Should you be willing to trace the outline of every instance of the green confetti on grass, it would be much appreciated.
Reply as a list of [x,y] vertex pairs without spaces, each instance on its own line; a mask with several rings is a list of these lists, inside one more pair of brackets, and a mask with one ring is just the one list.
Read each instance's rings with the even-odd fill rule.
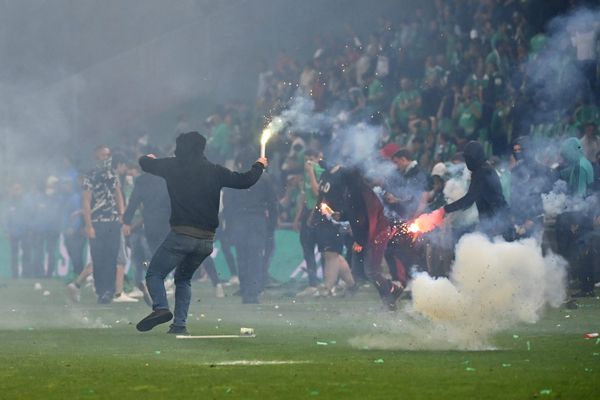
[[155,351],[156,356],[157,355],[160,355],[161,353],[161,351]]
[[321,393],[317,390],[314,390],[310,392],[310,395],[313,396],[317,396]]
[[384,362],[384,360],[382,359],[378,359],[374,360],[374,363],[377,364],[383,364]]
[[526,342],[527,348],[527,350],[530,351],[531,349],[531,345],[530,341],[528,341]]
[[323,342],[317,341],[316,344],[320,346],[327,346],[328,344],[327,342]]
[[515,340],[519,338],[519,335],[515,334],[513,334],[513,339],[515,339]]
[[232,392],[232,388],[227,388],[225,391],[226,394],[228,394]]
[[331,344],[335,344],[338,343],[334,340],[328,342]]
[[597,339],[595,344],[597,345],[600,344],[600,338]]
[[511,364],[505,363],[504,364],[503,362],[502,367],[507,368],[507,367],[511,367]]
[[471,367],[467,367],[465,370],[469,372],[473,372],[477,370],[476,369]]
[[543,395],[549,395],[553,392],[552,391],[551,389],[542,389],[541,391],[540,389],[540,394]]

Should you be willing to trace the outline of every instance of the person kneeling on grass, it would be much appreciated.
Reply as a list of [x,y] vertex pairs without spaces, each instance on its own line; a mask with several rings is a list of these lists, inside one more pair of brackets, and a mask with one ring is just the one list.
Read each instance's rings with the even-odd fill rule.
[[225,187],[240,189],[247,189],[257,182],[267,164],[267,158],[259,158],[246,173],[233,172],[224,167],[209,162],[204,155],[206,139],[196,131],[178,135],[176,142],[175,157],[158,159],[153,155],[142,156],[139,161],[142,170],[165,179],[171,203],[170,232],[152,257],[146,276],[146,283],[153,301],[153,312],[139,322],[136,327],[140,332],[148,331],[159,324],[165,323],[174,318],[169,308],[164,283],[165,277],[175,268],[175,299],[174,320],[168,333],[179,334],[187,334],[186,321],[191,295],[191,278],[204,259],[212,253],[215,231],[219,223],[218,217],[221,189]]

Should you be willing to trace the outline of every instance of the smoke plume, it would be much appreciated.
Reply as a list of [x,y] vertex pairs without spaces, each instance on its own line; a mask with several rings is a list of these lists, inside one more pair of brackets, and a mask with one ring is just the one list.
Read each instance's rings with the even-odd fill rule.
[[471,234],[463,236],[456,248],[456,258],[449,278],[432,278],[425,272],[417,274],[412,282],[412,303],[407,311],[417,314],[407,323],[398,323],[392,331],[398,336],[395,341],[389,335],[357,338],[351,342],[357,346],[373,348],[449,349],[478,350],[493,349],[493,335],[522,323],[537,323],[546,305],[557,307],[564,301],[566,295],[565,284],[566,276],[564,260],[553,254],[543,257],[539,244],[533,238],[509,243],[500,240],[492,241],[480,234]]

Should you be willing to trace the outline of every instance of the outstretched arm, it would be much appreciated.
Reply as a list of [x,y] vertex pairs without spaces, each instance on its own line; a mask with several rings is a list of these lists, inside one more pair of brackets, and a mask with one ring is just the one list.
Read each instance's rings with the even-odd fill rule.
[[237,189],[246,189],[254,185],[258,180],[267,164],[266,158],[261,158],[256,162],[255,162],[247,172],[242,173],[234,172],[224,167],[218,167],[219,180],[222,186]]
[[476,200],[475,193],[473,187],[473,183],[471,182],[467,193],[461,198],[452,203],[448,204],[443,207],[446,213],[450,213],[455,211],[462,210],[469,208]]

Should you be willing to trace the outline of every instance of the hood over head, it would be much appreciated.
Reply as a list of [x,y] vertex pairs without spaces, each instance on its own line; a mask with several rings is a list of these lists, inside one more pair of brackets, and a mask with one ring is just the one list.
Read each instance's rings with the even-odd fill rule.
[[572,137],[567,139],[561,144],[560,153],[564,160],[570,164],[578,164],[581,158],[585,157],[583,152],[581,143],[579,139],[574,137]]
[[176,147],[174,152],[177,159],[190,160],[199,157],[203,155],[206,144],[206,138],[200,134],[196,130],[191,132],[183,133],[178,136],[176,140]]
[[481,167],[485,163],[486,159],[485,153],[482,145],[478,142],[474,141],[469,141],[471,142],[467,143],[464,149],[464,157],[467,167],[470,171],[474,171]]

